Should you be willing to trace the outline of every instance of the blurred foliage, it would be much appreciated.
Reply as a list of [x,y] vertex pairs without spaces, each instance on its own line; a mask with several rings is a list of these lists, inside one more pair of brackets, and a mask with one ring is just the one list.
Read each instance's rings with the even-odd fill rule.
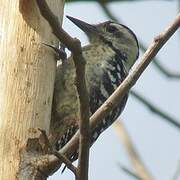
[[[83,2],[81,1],[90,2],[98,2],[103,3],[118,2],[127,2],[125,1],[129,2],[142,1],[152,1],[150,0],[99,0],[101,1],[93,0],[66,0],[66,2]],[[173,0],[158,0],[161,1],[175,1]]]

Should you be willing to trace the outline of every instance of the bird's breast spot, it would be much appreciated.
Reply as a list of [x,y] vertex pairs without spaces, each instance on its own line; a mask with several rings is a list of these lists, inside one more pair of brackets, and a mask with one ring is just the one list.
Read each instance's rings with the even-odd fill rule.
[[116,66],[118,71],[120,72],[121,70],[120,65],[118,63],[117,66]]
[[109,78],[113,81],[115,81],[116,80],[114,76],[108,71]]
[[121,76],[120,72],[117,72],[117,75],[120,80],[121,78]]
[[101,92],[103,96],[107,98],[109,96],[105,88],[104,89],[104,85],[101,85]]
[[102,105],[102,101],[100,100],[99,99],[98,105],[101,106]]

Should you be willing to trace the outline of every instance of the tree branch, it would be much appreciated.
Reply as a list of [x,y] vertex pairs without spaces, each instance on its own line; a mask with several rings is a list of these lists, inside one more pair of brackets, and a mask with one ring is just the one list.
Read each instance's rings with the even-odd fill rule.
[[[148,107],[152,112],[157,114],[168,121],[170,123],[174,125],[178,128],[180,128],[180,123],[178,123],[178,121],[173,118],[161,110],[160,110],[151,103],[148,101],[143,97],[139,94],[138,95],[135,91],[131,91],[131,95]],[[180,74],[175,73],[171,72],[162,65],[156,57],[154,57],[153,63],[159,71],[167,77],[169,78],[180,79]],[[112,14],[107,5],[107,3],[101,2],[99,2],[100,5],[103,10],[108,17],[113,20],[117,22],[118,22],[118,19]],[[140,48],[145,52],[147,48],[145,46],[141,41],[140,44]]]
[[178,161],[174,174],[172,178],[172,180],[178,180],[178,179],[180,175],[180,161]]
[[173,125],[180,130],[180,125],[179,121],[173,118],[165,112],[161,110],[157,107],[151,103],[146,99],[135,91],[134,90],[130,92],[132,96],[142,103],[143,104],[148,108],[149,108],[149,110],[158,115],[162,118],[166,120],[166,121],[172,125]]
[[79,40],[75,38],[73,38],[69,35],[62,29],[58,19],[49,8],[45,0],[36,0],[37,3],[41,13],[43,17],[47,20],[51,27],[54,34],[60,41],[62,43],[67,46],[67,47],[72,53],[73,58],[76,70],[76,85],[79,97],[80,105],[80,120],[79,124],[80,130],[80,140],[79,153],[78,174],[78,179],[81,180],[86,180],[88,179],[88,175],[89,153],[89,134],[90,130],[89,125],[89,99],[88,92],[86,87],[85,74],[85,61],[83,57],[82,52],[81,44]]
[[[119,162],[118,165],[122,170],[123,171],[134,179],[141,180],[143,180],[140,176],[135,173],[128,168],[123,165],[122,166]],[[147,180],[147,179],[146,178],[146,180]],[[148,180],[149,180],[149,179],[148,178]]]
[[66,165],[68,169],[69,169],[73,172],[76,177],[77,177],[77,172],[78,172],[76,167],[72,164],[72,162],[63,155],[59,153],[59,152],[54,149],[50,143],[45,130],[43,130],[39,128],[39,130],[41,133],[43,137],[44,141],[45,144],[50,151],[50,153],[54,155],[55,156]]
[[120,138],[126,149],[129,157],[138,177],[142,177],[139,179],[143,179],[150,180],[154,179],[149,171],[143,162],[132,141],[127,131],[122,122],[123,121],[116,121],[113,125],[113,126],[115,129]]
[[[158,57],[154,57],[154,60],[152,62],[154,63],[152,63],[162,74],[168,78],[180,79],[180,74],[176,73],[170,71],[161,64],[157,58]],[[100,6],[104,12],[108,17],[114,21],[118,22],[122,22],[114,16],[108,7],[108,3],[106,2],[98,1]],[[139,45],[141,50],[144,52],[146,51],[147,47],[140,41],[139,40]]]
[[[178,14],[174,19],[172,23],[166,28],[164,32],[160,33],[154,40],[150,45],[146,52],[145,53],[138,62],[133,65],[132,70],[126,78],[116,90],[105,102],[91,117],[90,120],[90,125],[91,129],[92,129],[106,117],[106,116],[116,105],[120,103],[123,97],[136,82],[139,78],[140,76],[155,56],[162,47],[164,45],[180,26],[180,14]],[[79,131],[77,131],[77,132],[73,137],[59,152],[68,156],[72,154],[75,149],[77,149],[78,145],[79,135]],[[55,158],[53,156],[49,156],[49,163],[51,163],[53,167],[59,166],[59,161]]]
[[[178,73],[176,73],[172,72],[163,66],[157,58],[154,58],[153,64],[162,74],[168,78],[176,79],[180,79],[180,74]],[[140,46],[141,50],[143,50],[144,53],[146,51],[146,49],[145,45],[140,42]]]
[[94,128],[96,124],[100,121],[115,107],[120,103],[124,96],[129,90],[136,82],[139,78],[143,72],[152,60],[154,57],[162,47],[180,26],[180,14],[178,14],[175,18],[173,22],[161,33],[156,37],[140,60],[133,65],[132,69],[133,69],[121,84],[115,91],[105,102],[91,117],[90,119],[92,123],[92,128]]

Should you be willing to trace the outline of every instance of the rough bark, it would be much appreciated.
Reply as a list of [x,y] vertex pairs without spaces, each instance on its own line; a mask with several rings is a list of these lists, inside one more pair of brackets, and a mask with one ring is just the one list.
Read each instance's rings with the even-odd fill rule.
[[[57,44],[57,39],[54,37],[48,24],[41,16],[34,0],[7,0],[9,1],[0,0],[0,79],[0,179],[6,180],[23,179],[30,179],[19,175],[21,160],[21,150],[27,143],[28,138],[38,138],[40,133],[37,128],[45,129],[48,134],[50,122],[52,98],[54,83],[56,64],[54,60],[54,56],[51,50],[42,45],[42,42],[53,44]],[[64,2],[61,0],[47,0],[48,4],[55,14],[59,16],[61,22],[63,14],[63,6]]]

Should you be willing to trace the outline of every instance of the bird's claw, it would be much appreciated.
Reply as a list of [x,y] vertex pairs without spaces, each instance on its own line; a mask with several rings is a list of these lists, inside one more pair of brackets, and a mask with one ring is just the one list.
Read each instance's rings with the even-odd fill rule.
[[65,47],[62,43],[60,46],[60,47],[61,48],[57,47],[44,43],[42,43],[42,44],[51,48],[55,51],[56,55],[56,60],[60,60],[60,58],[63,62],[64,61],[67,59],[67,55],[65,51]]

